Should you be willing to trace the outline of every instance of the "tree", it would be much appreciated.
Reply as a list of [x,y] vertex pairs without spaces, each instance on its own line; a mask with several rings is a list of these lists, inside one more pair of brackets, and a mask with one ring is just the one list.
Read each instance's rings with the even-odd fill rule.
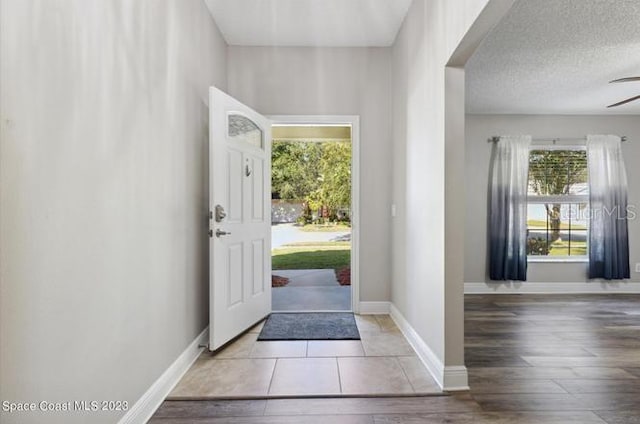
[[[571,194],[571,189],[577,184],[587,182],[587,160],[585,151],[569,150],[535,150],[530,152],[529,171],[529,187],[538,195],[551,196]],[[545,204],[545,206],[551,230],[551,243],[560,238],[561,222],[561,203]]]
[[272,147],[272,198],[295,200],[304,199],[319,186],[320,166],[320,161],[322,154],[322,149],[319,143],[303,142],[281,142],[275,141]]
[[351,144],[343,142],[330,142],[328,143],[323,143],[320,164],[320,168],[319,187],[309,195],[309,200],[311,205],[314,209],[318,209],[324,206],[328,208],[330,216],[336,216],[338,210],[342,208],[346,208],[350,207],[351,201]]
[[327,209],[330,217],[335,217],[339,209],[349,207],[351,203],[351,144],[343,142],[279,142],[275,141],[272,148],[272,199],[302,200],[314,210]]

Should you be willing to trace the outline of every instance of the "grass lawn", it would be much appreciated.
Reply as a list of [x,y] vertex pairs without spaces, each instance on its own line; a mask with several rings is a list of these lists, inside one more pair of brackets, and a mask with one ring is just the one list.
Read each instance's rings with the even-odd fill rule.
[[285,245],[272,251],[272,270],[299,269],[333,269],[337,270],[350,265],[350,242],[305,242]]
[[[568,241],[557,241],[551,244],[549,254],[551,256],[569,256],[569,245]],[[587,242],[571,242],[571,256],[578,256],[587,254]]]
[[333,224],[335,223],[328,224],[307,224],[300,228],[301,231],[308,232],[331,232],[350,231],[352,227],[348,224],[342,223]]
[[[569,256],[569,245],[568,241],[564,241],[558,240],[550,245],[549,256]],[[587,254],[587,243],[583,241],[571,241],[571,256],[583,256]],[[528,230],[547,230],[547,222],[543,220],[528,220],[527,223]],[[571,230],[579,231],[583,231],[587,229],[585,225],[581,225],[571,224]],[[559,229],[565,231],[569,230],[569,224],[566,222],[562,222]]]
[[[527,220],[527,227],[530,229],[543,229],[543,230],[547,228],[547,222],[543,220]],[[586,230],[586,226],[572,223],[571,228],[573,230]],[[561,230],[568,230],[569,226],[568,222],[561,222],[560,227]]]

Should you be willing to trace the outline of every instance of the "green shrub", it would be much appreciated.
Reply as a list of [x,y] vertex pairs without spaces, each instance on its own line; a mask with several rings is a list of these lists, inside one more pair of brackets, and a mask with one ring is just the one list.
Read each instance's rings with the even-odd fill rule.
[[537,256],[545,256],[549,254],[549,247],[546,238],[537,237],[539,238],[529,238],[527,241],[527,254]]

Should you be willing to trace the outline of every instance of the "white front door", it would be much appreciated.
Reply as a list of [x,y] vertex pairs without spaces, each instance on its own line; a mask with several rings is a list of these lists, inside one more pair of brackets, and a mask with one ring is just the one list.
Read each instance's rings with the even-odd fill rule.
[[267,119],[216,88],[212,87],[209,94],[210,118],[209,180],[210,230],[210,335],[209,350],[216,350],[266,316],[271,312],[271,271],[270,238],[271,214],[270,209],[271,187],[271,122]]

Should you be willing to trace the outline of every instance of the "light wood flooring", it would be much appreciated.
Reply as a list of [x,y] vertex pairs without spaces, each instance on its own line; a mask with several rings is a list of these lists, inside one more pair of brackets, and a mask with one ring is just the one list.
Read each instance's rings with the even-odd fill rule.
[[469,370],[471,392],[448,396],[403,398],[284,399],[221,401],[165,401],[150,422],[160,424],[197,423],[277,423],[384,424],[435,423],[562,424],[577,423],[640,424],[640,295],[607,295],[469,295],[465,297],[465,341],[466,363]]

